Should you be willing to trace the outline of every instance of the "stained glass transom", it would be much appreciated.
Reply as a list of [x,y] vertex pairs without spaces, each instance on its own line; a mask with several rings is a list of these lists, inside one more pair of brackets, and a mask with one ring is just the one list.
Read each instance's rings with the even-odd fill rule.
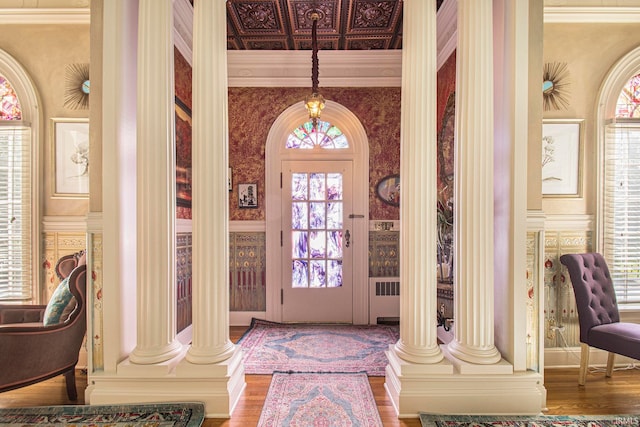
[[319,121],[315,130],[311,121],[305,123],[296,129],[288,136],[286,144],[286,149],[311,149],[318,147],[325,149],[344,149],[349,147],[348,140],[339,128],[325,121]]
[[4,76],[0,75],[0,120],[22,120],[22,113],[16,93],[12,86]]
[[343,216],[343,175],[339,173],[292,173],[291,206],[292,272],[292,288],[334,288],[343,286],[342,256]]
[[640,74],[637,74],[629,80],[621,92],[616,105],[616,118],[640,118]]

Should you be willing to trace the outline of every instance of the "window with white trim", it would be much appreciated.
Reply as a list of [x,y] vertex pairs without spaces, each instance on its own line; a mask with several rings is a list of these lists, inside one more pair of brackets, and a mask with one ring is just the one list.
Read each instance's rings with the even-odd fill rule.
[[640,73],[631,78],[620,93],[616,107],[615,119],[605,126],[603,209],[603,252],[610,270],[619,304],[640,304],[640,107]]
[[28,301],[33,299],[32,253],[32,228],[31,159],[31,128],[22,121],[22,112],[18,98],[10,82],[0,74],[0,301]]

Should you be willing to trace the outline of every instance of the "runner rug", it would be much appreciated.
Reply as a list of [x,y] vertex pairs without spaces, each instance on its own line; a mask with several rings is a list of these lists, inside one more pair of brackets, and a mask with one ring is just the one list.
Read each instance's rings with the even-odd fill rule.
[[348,373],[344,374],[332,373],[274,373],[257,427],[327,426],[336,427],[351,426],[378,427],[382,424],[366,373]]
[[621,427],[625,426],[632,427],[638,427],[640,419],[638,415],[583,415],[569,416],[565,415],[549,416],[479,416],[453,415],[436,415],[423,413],[419,415],[422,427],[467,427],[471,426],[476,427]]
[[41,426],[46,427],[59,426],[92,427],[194,427],[201,426],[204,419],[204,403],[168,403],[164,404],[116,405],[78,405],[0,409],[0,426]]
[[300,372],[365,372],[371,376],[384,376],[386,366],[388,362],[385,353],[390,344],[397,342],[399,335],[399,326],[379,325],[330,325],[284,324],[253,319],[250,328],[238,342],[243,350],[245,374],[270,374],[277,371]]

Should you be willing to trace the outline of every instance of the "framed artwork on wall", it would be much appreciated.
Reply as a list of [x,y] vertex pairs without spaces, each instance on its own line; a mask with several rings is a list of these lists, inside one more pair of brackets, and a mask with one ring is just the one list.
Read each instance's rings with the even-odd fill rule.
[[400,206],[400,178],[399,174],[394,174],[386,176],[380,180],[376,186],[376,195],[385,203],[394,206]]
[[582,197],[582,181],[581,177],[582,171],[583,129],[583,119],[549,119],[543,121],[542,144],[542,197]]
[[89,119],[77,118],[51,118],[52,162],[52,173],[51,180],[53,188],[53,197],[68,198],[81,198],[88,197],[89,189]]
[[238,185],[238,204],[239,208],[258,208],[258,183],[242,183]]

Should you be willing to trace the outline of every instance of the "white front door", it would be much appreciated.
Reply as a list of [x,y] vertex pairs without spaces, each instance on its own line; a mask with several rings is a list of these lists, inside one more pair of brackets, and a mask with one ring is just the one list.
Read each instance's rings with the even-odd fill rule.
[[286,322],[330,322],[351,323],[353,319],[353,289],[351,241],[353,237],[350,215],[352,211],[352,161],[282,161],[282,289],[281,293],[282,311],[282,320]]

